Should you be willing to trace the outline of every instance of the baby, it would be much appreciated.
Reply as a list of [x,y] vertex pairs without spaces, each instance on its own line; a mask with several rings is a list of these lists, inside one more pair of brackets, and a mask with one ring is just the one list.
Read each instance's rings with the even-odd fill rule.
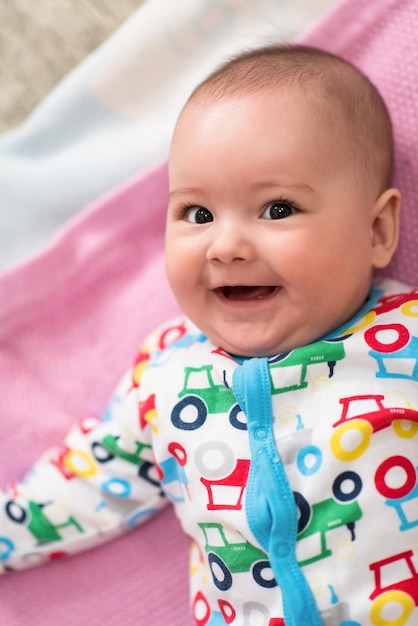
[[392,186],[393,144],[390,116],[378,92],[358,70],[335,56],[311,48],[274,46],[244,53],[223,66],[195,89],[178,119],[170,154],[170,190],[166,234],[167,277],[186,318],[170,321],[147,338],[134,367],[122,380],[102,420],[87,418],[74,427],[62,448],[47,452],[23,481],[1,497],[0,554],[5,570],[16,570],[51,559],[54,555],[76,553],[123,533],[172,501],[184,529],[193,539],[191,562],[191,606],[196,625],[271,626],[412,626],[418,618],[416,582],[418,532],[417,491],[418,374],[416,370],[418,335],[418,292],[391,280],[373,281],[374,270],[386,267],[396,251],[401,194]]

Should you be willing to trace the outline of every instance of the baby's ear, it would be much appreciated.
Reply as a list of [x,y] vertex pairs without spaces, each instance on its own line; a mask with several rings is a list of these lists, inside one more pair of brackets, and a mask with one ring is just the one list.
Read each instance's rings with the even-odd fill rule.
[[399,236],[399,217],[401,201],[400,193],[396,188],[391,188],[384,191],[379,197],[374,205],[372,217],[372,253],[373,267],[377,269],[386,267],[389,263],[397,247]]

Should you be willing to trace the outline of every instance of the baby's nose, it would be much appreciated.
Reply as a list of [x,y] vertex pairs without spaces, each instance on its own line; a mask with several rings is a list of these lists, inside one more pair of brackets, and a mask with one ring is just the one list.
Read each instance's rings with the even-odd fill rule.
[[225,226],[217,228],[213,233],[213,237],[207,251],[207,258],[211,261],[218,261],[224,263],[229,263],[235,260],[251,260],[254,256],[254,248],[251,237],[251,233],[242,226],[233,225],[229,227]]

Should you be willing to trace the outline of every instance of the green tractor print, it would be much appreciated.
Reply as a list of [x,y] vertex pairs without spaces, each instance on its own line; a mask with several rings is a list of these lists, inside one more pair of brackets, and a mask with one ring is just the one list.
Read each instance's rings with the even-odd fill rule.
[[178,396],[180,400],[174,407],[171,414],[171,419],[174,426],[183,430],[194,430],[200,428],[205,422],[208,414],[228,413],[231,425],[241,430],[247,430],[246,422],[239,420],[240,408],[236,401],[232,390],[225,381],[221,385],[214,382],[213,365],[205,365],[200,367],[186,367],[184,385]]
[[251,572],[256,583],[262,587],[271,588],[277,586],[271,570],[269,561],[265,552],[245,541],[239,533],[234,532],[226,533],[226,529],[219,523],[198,523],[205,537],[205,549],[214,584],[220,591],[226,591],[232,587],[233,581],[233,574]]

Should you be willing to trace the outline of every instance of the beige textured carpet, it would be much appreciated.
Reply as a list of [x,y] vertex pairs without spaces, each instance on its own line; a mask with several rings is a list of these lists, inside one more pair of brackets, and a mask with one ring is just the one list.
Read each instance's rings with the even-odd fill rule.
[[142,4],[142,0],[0,0],[0,132],[10,129],[22,122],[38,102],[75,66],[88,54],[99,45],[128,17]]

